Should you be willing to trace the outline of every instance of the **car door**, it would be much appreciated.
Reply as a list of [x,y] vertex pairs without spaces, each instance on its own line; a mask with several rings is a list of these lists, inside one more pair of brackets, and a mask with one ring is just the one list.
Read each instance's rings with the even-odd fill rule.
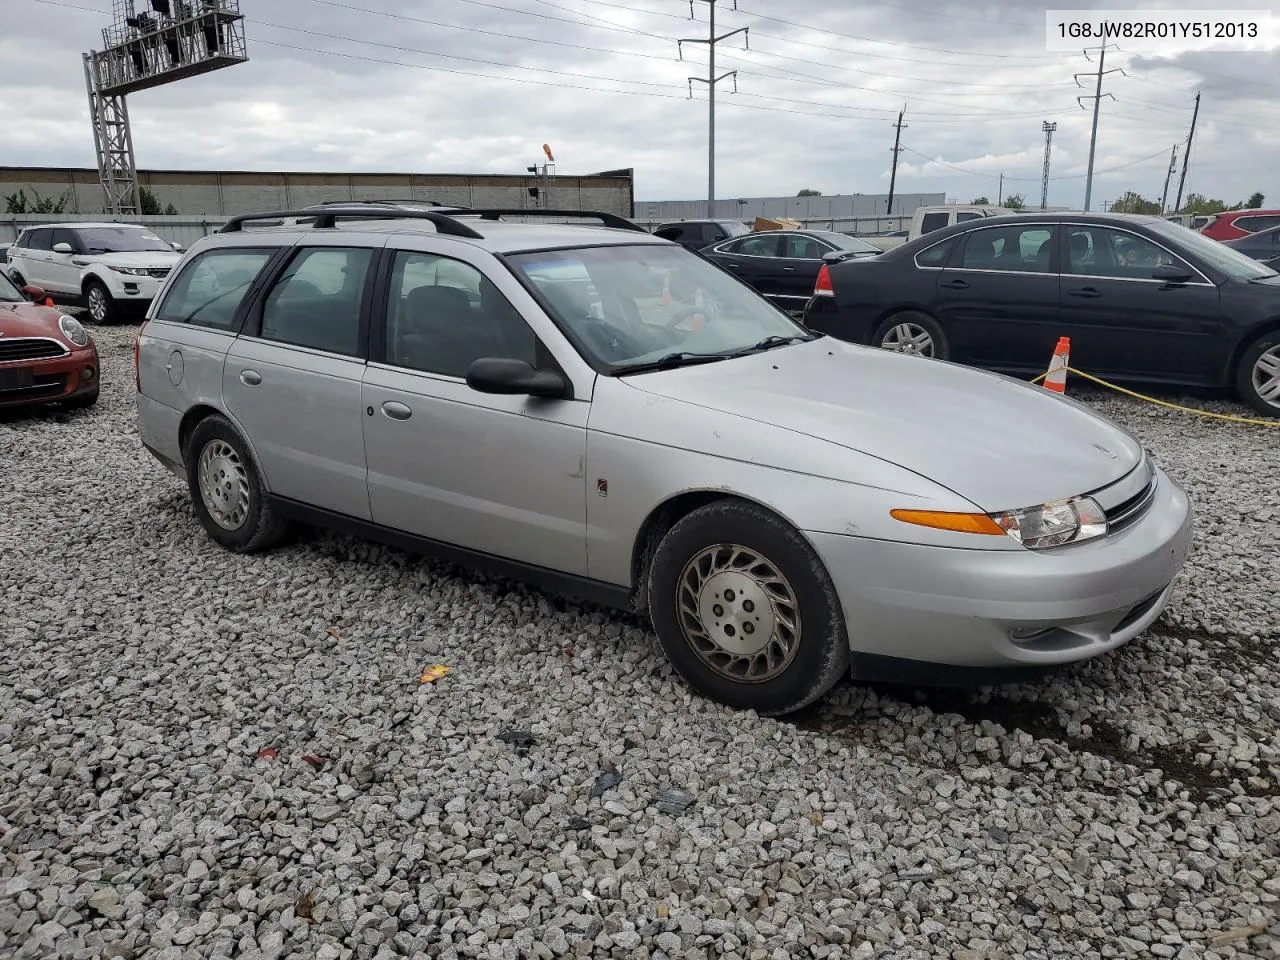
[[71,248],[71,253],[64,253],[52,248],[49,253],[49,265],[47,269],[49,280],[46,285],[49,290],[65,294],[80,294],[80,276],[83,268],[78,261],[83,252],[83,248],[75,231],[64,228],[57,228],[52,231],[51,246],[55,248],[64,243]]
[[474,361],[487,356],[519,359],[541,368],[559,366],[514,304],[537,310],[533,300],[504,269],[485,274],[474,259],[488,256],[458,249],[462,245],[425,239],[411,242],[417,249],[389,250],[385,281],[381,286],[370,363],[362,386],[369,497],[375,523],[469,550],[562,572],[585,575],[587,555],[585,452],[590,393],[563,400],[480,393],[467,385],[466,372]]
[[53,230],[49,228],[32,229],[22,254],[18,269],[27,283],[43,287],[51,291]]
[[797,233],[788,233],[781,236],[780,261],[777,298],[779,306],[788,311],[802,312],[806,303],[812,297],[818,274],[823,263],[822,257],[827,253],[835,251],[835,247],[813,237]]
[[959,249],[936,277],[938,314],[949,342],[953,359],[978,365],[1019,372],[1046,368],[1059,335],[1059,279],[1055,263],[1057,228],[1050,222],[1039,221],[1015,224],[977,227],[965,234]]
[[779,235],[767,233],[738,239],[729,245],[730,252],[717,258],[721,265],[765,296],[773,298],[781,293],[782,262],[779,256],[781,239]]
[[242,332],[228,352],[223,372],[223,401],[248,436],[272,494],[365,521],[370,518],[364,448],[361,388],[375,248],[356,245],[351,237],[308,238],[280,266],[253,307]]
[[[1064,257],[1061,293],[1062,334],[1071,337],[1071,365],[1088,372],[1194,381],[1211,378],[1219,353],[1213,339],[1224,332],[1217,287],[1198,271],[1163,246],[1146,237],[1124,229],[1084,224],[1064,224]],[[1152,278],[1155,268],[1172,265],[1184,270],[1193,280],[1184,284],[1172,284]]]

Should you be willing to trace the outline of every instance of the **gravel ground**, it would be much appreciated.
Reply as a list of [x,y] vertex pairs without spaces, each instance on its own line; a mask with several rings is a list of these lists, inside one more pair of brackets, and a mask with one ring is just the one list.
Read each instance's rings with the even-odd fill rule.
[[[483,957],[819,958],[1280,957],[1280,600],[1276,434],[1093,394],[1090,401],[1133,428],[1195,497],[1200,539],[1171,610],[1151,632],[1115,654],[1034,685],[950,694],[842,685],[828,702],[786,723],[733,712],[689,696],[640,622],[347,538],[318,532],[268,556],[237,558],[216,548],[194,521],[185,488],[140,450],[134,433],[130,327],[94,330],[105,359],[105,395],[93,411],[6,417],[0,427],[0,957]],[[441,662],[451,670],[436,683],[420,683],[423,669]]]

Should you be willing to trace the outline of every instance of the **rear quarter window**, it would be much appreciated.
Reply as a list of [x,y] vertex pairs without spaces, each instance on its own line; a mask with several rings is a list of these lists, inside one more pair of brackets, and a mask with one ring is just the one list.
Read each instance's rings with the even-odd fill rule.
[[917,266],[942,268],[946,265],[955,249],[959,238],[953,237],[934,244],[916,255],[915,260]]
[[275,252],[273,248],[214,249],[200,254],[186,265],[173,283],[156,313],[156,319],[227,331],[234,327],[239,308],[253,282]]

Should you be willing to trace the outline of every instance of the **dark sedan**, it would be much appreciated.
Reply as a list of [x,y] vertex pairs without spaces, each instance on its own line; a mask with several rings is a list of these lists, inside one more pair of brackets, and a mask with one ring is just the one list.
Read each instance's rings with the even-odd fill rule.
[[1276,226],[1237,239],[1222,241],[1226,245],[1254,259],[1265,262],[1280,259],[1280,226]]
[[823,266],[805,313],[806,325],[844,340],[1022,375],[1044,372],[1060,335],[1071,337],[1071,366],[1109,379],[1234,388],[1241,398],[1263,413],[1280,417],[1280,273],[1219,242],[1158,217],[1094,214],[1025,214],[982,219],[945,228],[874,257]]
[[878,248],[862,240],[841,233],[817,230],[775,230],[759,232],[727,240],[702,250],[701,254],[739,277],[788,312],[800,314],[812,295],[818,274],[824,262],[834,262],[847,258],[876,256],[882,252]]

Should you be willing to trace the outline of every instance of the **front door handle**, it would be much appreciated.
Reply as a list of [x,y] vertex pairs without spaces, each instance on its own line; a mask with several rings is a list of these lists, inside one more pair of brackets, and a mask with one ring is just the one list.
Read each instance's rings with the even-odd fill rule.
[[382,404],[382,411],[388,418],[400,421],[408,420],[412,415],[412,410],[405,404],[393,401],[387,401]]
[[782,272],[789,272],[787,273],[795,272],[796,268],[792,267],[784,267]]
[[966,289],[970,286],[965,280],[952,280],[950,281],[944,281],[940,283],[940,286],[947,289],[952,289],[961,290]]
[[735,262],[729,262],[725,265],[732,269],[740,269],[740,264]]
[[1102,295],[1096,288],[1090,287],[1086,287],[1068,291],[1068,295],[1084,298],[1096,298]]
[[245,385],[255,386],[261,384],[262,378],[258,372],[250,369],[244,369],[240,375],[240,379]]

